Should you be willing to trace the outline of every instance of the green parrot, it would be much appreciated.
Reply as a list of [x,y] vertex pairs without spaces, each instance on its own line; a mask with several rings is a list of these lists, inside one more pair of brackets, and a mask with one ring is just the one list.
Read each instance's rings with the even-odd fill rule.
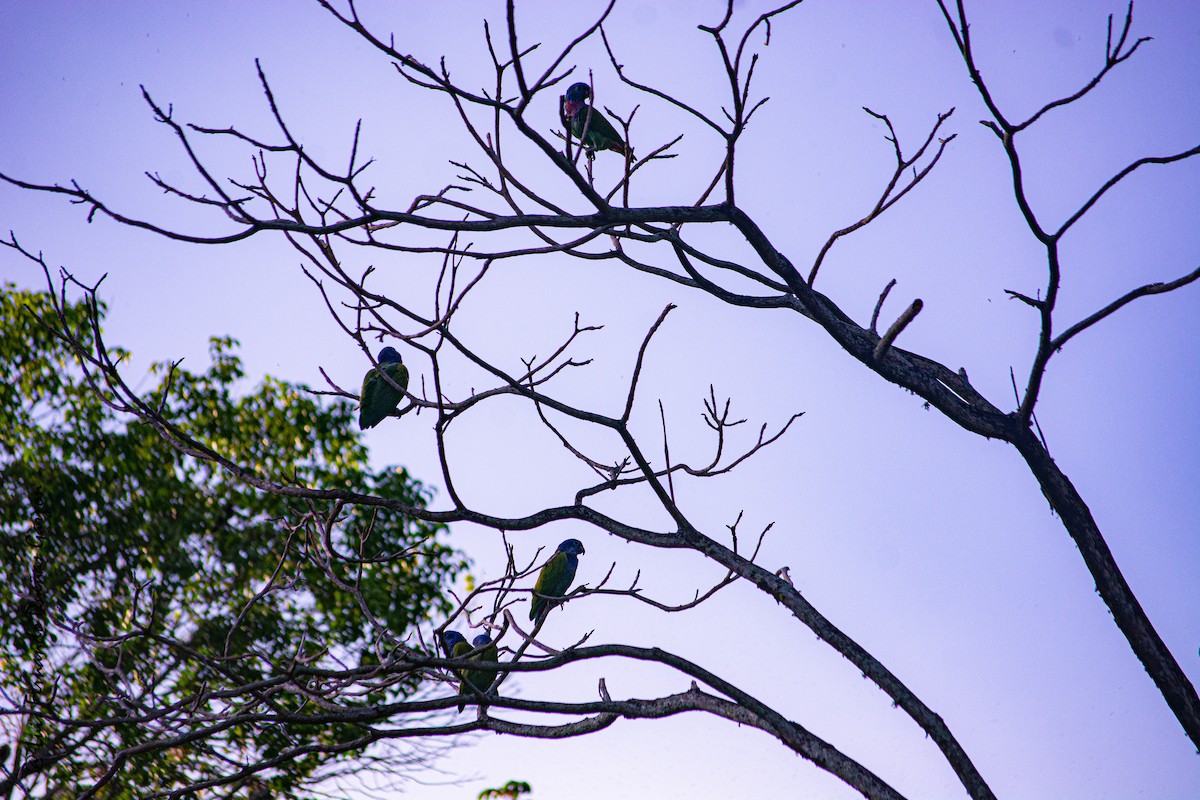
[[[447,658],[463,658],[474,649],[461,633],[449,629],[442,634],[442,648]],[[460,678],[459,694],[463,694],[463,686],[462,681],[466,671],[455,670],[454,674]],[[458,710],[462,711],[465,704],[460,704]]]
[[540,571],[535,587],[530,612],[530,619],[540,623],[552,608],[559,605],[574,579],[578,564],[578,556],[585,553],[582,543],[576,539],[569,539],[562,542]]
[[[463,674],[463,681],[460,685],[459,691],[460,695],[473,696],[475,690],[486,695],[499,676],[499,672],[482,670],[465,670]],[[487,634],[479,634],[467,648],[477,650],[481,648],[485,648],[469,658],[472,660],[494,663],[498,663],[498,647]],[[464,708],[466,704],[464,700],[459,706],[460,713]]]
[[[594,150],[611,150],[623,155],[630,155],[631,151],[610,122],[595,108],[586,103],[591,94],[591,90],[587,83],[575,83],[566,90],[564,108],[565,117],[569,120],[572,134],[581,140],[582,144]],[[587,129],[587,136],[583,137],[585,125]]]
[[361,394],[359,421],[360,429],[364,430],[376,426],[396,409],[403,398],[405,392],[396,390],[383,376],[380,371],[385,372],[402,390],[406,390],[409,380],[408,370],[403,364],[400,354],[393,347],[385,347],[379,353],[378,366],[370,370],[364,378]]

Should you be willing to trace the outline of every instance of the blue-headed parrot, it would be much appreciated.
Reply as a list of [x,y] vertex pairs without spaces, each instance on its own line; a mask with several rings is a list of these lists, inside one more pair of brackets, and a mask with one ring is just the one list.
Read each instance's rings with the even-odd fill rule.
[[[495,671],[465,670],[463,674],[463,680],[460,684],[459,691],[460,695],[473,696],[476,690],[486,695],[498,678],[499,673]],[[483,648],[469,659],[493,663],[498,663],[498,647],[487,634],[480,634],[474,638],[470,649],[476,650]],[[460,713],[465,707],[465,701],[460,703],[459,708]]]
[[[593,150],[611,150],[623,155],[629,155],[631,151],[613,126],[598,110],[586,102],[592,94],[588,84],[580,82],[569,87],[565,94],[564,113],[570,124],[572,134],[580,140],[582,144]],[[587,129],[585,138],[584,134],[585,124]]]
[[408,370],[403,364],[400,354],[393,347],[384,347],[379,354],[377,367],[371,369],[364,378],[361,394],[359,421],[360,429],[364,430],[376,426],[396,409],[403,398],[405,392],[399,391],[386,380],[380,372],[384,372],[403,390],[407,389],[409,378]]
[[[473,648],[463,635],[453,630],[447,630],[442,635],[442,648],[446,658],[461,658],[470,653]],[[462,682],[465,672],[460,670],[455,670],[454,674],[460,678],[459,694],[462,694]],[[464,706],[460,704],[458,711],[462,711]]]
[[552,556],[542,568],[537,579],[531,604],[530,619],[541,623],[550,609],[560,604],[567,591],[574,579],[578,565],[578,556],[586,553],[582,544],[578,539],[569,539],[562,542]]

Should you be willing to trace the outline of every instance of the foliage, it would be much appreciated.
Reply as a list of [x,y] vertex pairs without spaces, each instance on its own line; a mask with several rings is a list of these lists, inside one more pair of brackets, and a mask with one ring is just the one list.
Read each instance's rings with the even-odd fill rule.
[[501,787],[482,790],[478,795],[478,800],[502,800],[506,798],[509,800],[515,800],[522,795],[531,793],[532,789],[529,783],[522,781],[510,780]]
[[[201,742],[143,755],[136,748],[164,733],[146,714],[254,682],[269,682],[293,664],[328,661],[354,666],[377,662],[375,625],[401,632],[449,609],[441,587],[463,569],[462,559],[438,539],[444,526],[400,515],[365,513],[351,507],[329,531],[313,524],[314,502],[255,490],[236,477],[176,448],[149,423],[117,415],[105,402],[112,394],[77,364],[66,330],[87,346],[98,332],[84,302],[54,308],[49,295],[7,288],[0,297],[0,606],[15,611],[0,631],[0,689],[15,703],[4,718],[17,763],[43,759],[38,796],[52,797],[129,756],[120,777],[105,788],[104,797],[142,796],[196,782],[239,762],[268,760],[297,739],[334,744],[356,735],[356,725],[230,725]],[[232,338],[213,338],[210,368],[199,374],[161,363],[151,370],[160,380],[145,398],[195,439],[226,450],[263,476],[294,486],[320,485],[391,497],[423,507],[430,492],[400,467],[371,471],[348,402],[319,403],[301,386],[268,377],[250,393],[239,388],[244,375]],[[274,794],[287,796],[323,773],[335,754],[315,754],[259,780]],[[325,579],[311,556],[323,536],[336,548],[350,546],[365,563],[334,560],[342,584]],[[266,685],[272,704],[299,717],[319,711],[299,693]],[[97,731],[66,727],[58,721],[108,718],[126,721]],[[414,678],[392,685],[384,696],[405,696],[417,688]]]

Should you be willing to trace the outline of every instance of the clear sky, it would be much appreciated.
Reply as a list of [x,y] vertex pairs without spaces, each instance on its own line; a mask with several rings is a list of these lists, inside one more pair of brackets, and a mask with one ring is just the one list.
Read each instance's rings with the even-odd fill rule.
[[[566,390],[610,412],[618,406],[637,342],[668,301],[679,305],[652,348],[639,416],[644,434],[656,430],[658,397],[668,411],[674,452],[699,460],[709,444],[698,416],[710,381],[754,426],[806,411],[790,435],[728,478],[680,488],[686,508],[714,534],[745,511],[744,532],[774,523],[761,562],[784,566],[809,600],[899,676],[947,722],[1002,799],[1200,798],[1200,759],[1101,604],[1077,551],[1013,449],[972,436],[861,367],[797,314],[738,310],[612,266],[546,259],[504,264],[461,318],[460,334],[508,366],[555,345],[574,317],[607,326],[582,347],[597,362]],[[886,216],[833,249],[816,284],[861,323],[888,279],[898,279],[884,318],[920,296],[926,307],[899,343],[959,368],[999,407],[1012,408],[1011,366],[1021,381],[1035,347],[1035,315],[1003,290],[1035,295],[1044,284],[1045,260],[1015,210],[1003,155],[933,1],[808,2],[776,22],[756,75],[758,93],[772,98],[748,130],[739,161],[739,203],[804,272],[829,233],[862,217],[891,172],[891,146],[863,106],[889,115],[910,151],[940,111],[956,108],[946,131],[959,134],[930,179]],[[398,210],[455,179],[449,159],[479,162],[446,102],[414,92],[387,62],[309,2],[46,2],[0,4],[0,170],[32,182],[78,181],[119,209],[199,232],[228,231],[228,222],[165,200],[142,173],[196,186],[181,151],[140,100],[139,83],[184,120],[275,138],[253,67],[259,57],[293,129],[316,155],[342,165],[359,117],[380,196]],[[1200,682],[1200,438],[1193,408],[1200,393],[1200,285],[1139,301],[1071,343],[1051,364],[1038,415],[1054,458],[1081,490],[1145,611],[1194,683]],[[86,216],[60,199],[0,188],[0,227],[90,282],[105,274],[109,342],[131,348],[135,377],[152,361],[183,357],[198,370],[212,334],[240,338],[249,373],[320,384],[319,366],[345,387],[356,386],[368,363],[333,322],[286,244],[263,237],[231,247],[184,246]],[[934,745],[870,683],[764,596],[736,584],[690,614],[663,615],[626,599],[595,597],[556,613],[544,632],[551,641],[658,645],[700,661],[837,745],[913,799],[965,796]],[[695,714],[662,721],[620,722],[596,736],[556,743],[489,737],[454,752],[424,781],[468,780],[459,786],[409,786],[414,797],[449,800],[518,778],[533,783],[536,798],[854,797],[853,792],[759,732]],[[1134,34],[1155,37],[1082,103],[1049,115],[1023,138],[1032,202],[1049,221],[1060,220],[1112,174],[1139,156],[1177,153],[1200,141],[1200,12],[1186,0],[1145,0],[1137,4]],[[1200,265],[1200,158],[1178,166],[1146,168],[1105,199],[1065,242],[1061,325],[1070,324],[1139,284],[1173,279]],[[1119,2],[968,2],[981,65],[1000,104],[1018,118],[1086,83],[1103,62],[1106,14],[1125,14]],[[586,479],[517,406],[500,404],[456,439],[459,484],[478,508],[511,514],[569,500]],[[713,47],[695,25],[719,20],[721,2],[624,0],[606,29],[629,73],[717,115],[725,98]],[[634,137],[639,151],[684,132],[680,155],[643,180],[632,201],[653,206],[690,202],[710,175],[717,144],[710,133],[617,81],[598,42],[568,63],[594,71],[600,102],[624,114],[640,103]],[[364,18],[427,64],[443,55],[465,85],[491,85],[481,21],[502,22],[502,3],[362,3]],[[641,570],[647,592],[678,602],[721,576],[698,558],[648,551],[576,525],[515,535],[519,554],[577,535],[588,547],[579,578],[595,583],[615,561],[618,582]],[[648,697],[687,688],[680,678],[640,666],[608,665],[527,679],[516,688],[523,696],[591,700],[601,674],[615,696]],[[598,3],[532,2],[519,6],[522,42],[543,42],[538,59],[555,53],[598,13]],[[399,463],[440,486],[427,414],[367,434],[378,464]],[[500,575],[504,555],[493,533],[465,528],[453,531],[483,578]],[[382,285],[400,293],[422,284],[432,263],[373,253]],[[250,176],[248,154],[218,147],[205,152],[227,175]],[[40,285],[28,263],[0,251],[0,280]],[[743,256],[728,228],[707,235],[720,252]],[[524,152],[517,163],[524,175],[548,174],[552,166]],[[602,153],[596,169],[611,181],[620,159]],[[645,520],[637,503],[609,504],[611,511]],[[545,102],[545,130],[559,125],[552,101]],[[739,3],[740,23],[766,4]]]

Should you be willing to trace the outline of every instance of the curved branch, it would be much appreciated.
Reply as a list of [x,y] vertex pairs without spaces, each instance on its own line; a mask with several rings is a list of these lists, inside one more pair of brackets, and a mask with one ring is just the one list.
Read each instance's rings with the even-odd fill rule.
[[1200,145],[1169,156],[1149,157],[1140,158],[1124,168],[1102,185],[1076,212],[1071,215],[1053,235],[1056,239],[1060,237],[1097,203],[1102,196],[1126,177],[1141,167],[1151,164],[1168,164],[1187,159],[1200,154]]
[[1140,45],[1152,39],[1152,37],[1139,37],[1124,54],[1121,51],[1127,39],[1132,23],[1133,2],[1131,0],[1128,6],[1123,28],[1114,47],[1112,40],[1112,29],[1113,15],[1108,15],[1108,39],[1106,44],[1105,63],[1099,72],[1083,87],[1072,95],[1049,102],[1022,123],[1012,126],[1013,133],[1030,126],[1048,112],[1054,109],[1066,106],[1081,99],[1097,86],[1109,71],[1133,55]]
[[921,159],[943,124],[954,112],[954,107],[938,116],[925,141],[914,155],[908,159],[903,158],[898,137],[889,118],[864,107],[866,113],[884,122],[889,132],[888,141],[892,142],[896,160],[896,167],[874,207],[860,220],[833,233],[818,252],[808,277],[808,284],[812,285],[827,253],[839,239],[856,231],[872,222],[919,184],[934,168],[942,156],[947,146],[958,134],[954,134],[939,140],[939,146],[927,165],[912,176],[899,192],[895,191],[900,178]]
[[1132,290],[1106,306],[1073,325],[1051,341],[1051,350],[1057,352],[1074,336],[1101,321],[1134,300],[1142,297],[1170,292],[1194,282],[1200,278],[1200,266],[1195,270],[1173,281],[1147,284]]

